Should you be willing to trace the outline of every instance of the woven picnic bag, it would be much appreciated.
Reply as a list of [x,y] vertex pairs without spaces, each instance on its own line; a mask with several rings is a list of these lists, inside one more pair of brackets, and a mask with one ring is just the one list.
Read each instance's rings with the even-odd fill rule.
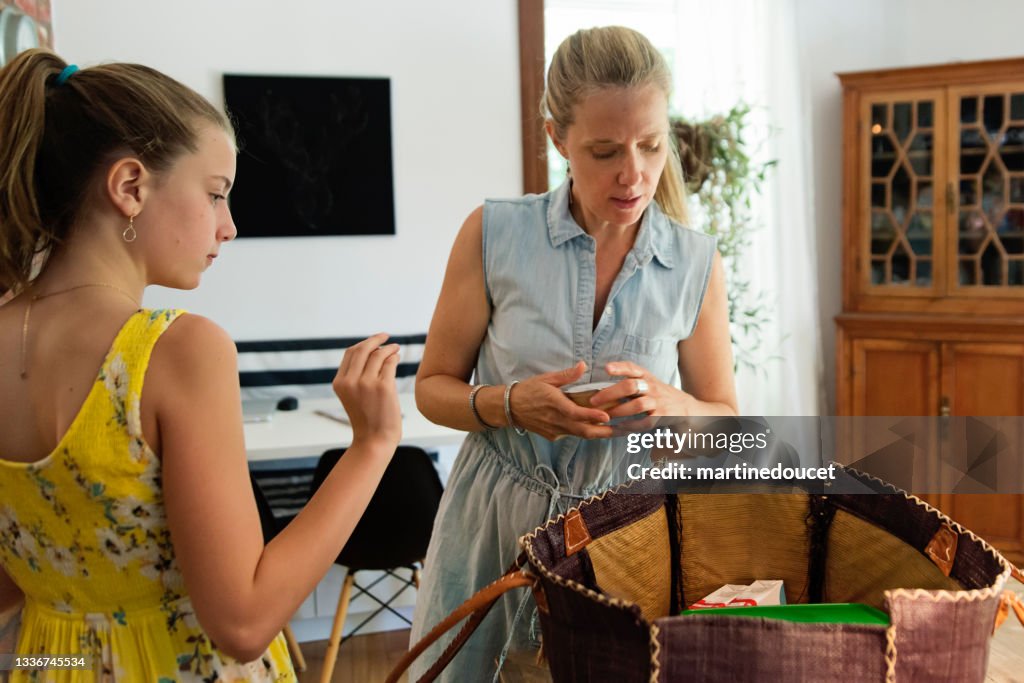
[[[522,537],[521,565],[471,598],[415,646],[387,680],[393,680],[435,639],[468,616],[469,621],[423,680],[431,680],[440,672],[500,595],[513,587],[532,586],[543,634],[543,653],[556,683],[704,681],[919,681],[961,683],[985,680],[990,636],[1011,608],[1024,624],[1024,605],[1005,586],[1012,574],[1020,581],[1022,574],[989,544],[921,500],[871,478],[848,471],[879,492],[875,494],[643,494],[628,485],[589,500]],[[864,603],[886,612],[890,624],[805,623],[700,612],[681,616],[682,609],[725,584],[746,584],[758,579],[783,579],[787,603]]]

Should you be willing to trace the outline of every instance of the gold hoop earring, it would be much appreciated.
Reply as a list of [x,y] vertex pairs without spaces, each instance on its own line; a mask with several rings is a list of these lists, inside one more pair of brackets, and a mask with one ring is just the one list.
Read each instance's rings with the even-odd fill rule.
[[135,241],[137,237],[137,233],[134,227],[134,216],[129,216],[129,222],[128,227],[123,231],[122,236],[123,240],[127,243],[130,243]]

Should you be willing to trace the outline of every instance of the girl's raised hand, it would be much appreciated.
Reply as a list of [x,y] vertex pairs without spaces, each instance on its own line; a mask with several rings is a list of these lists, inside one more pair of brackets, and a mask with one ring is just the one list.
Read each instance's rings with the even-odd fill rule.
[[383,344],[389,337],[384,332],[372,336],[346,350],[332,385],[343,405],[353,429],[353,445],[359,442],[380,440],[396,446],[401,439],[402,421],[395,378],[399,357],[399,344]]

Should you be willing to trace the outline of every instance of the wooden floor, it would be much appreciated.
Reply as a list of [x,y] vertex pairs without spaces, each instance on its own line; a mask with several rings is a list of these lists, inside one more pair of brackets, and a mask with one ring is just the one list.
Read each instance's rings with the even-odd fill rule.
[[[341,645],[331,681],[343,683],[375,683],[383,681],[391,669],[408,649],[409,629],[354,636]],[[298,674],[299,683],[319,683],[324,655],[327,644],[325,640],[303,643],[301,647],[307,666],[307,671]],[[408,678],[404,676],[400,680],[405,683]]]
[[[375,683],[384,680],[393,666],[405,652],[408,645],[409,630],[403,630],[356,636],[345,642],[340,649],[332,681],[338,683]],[[1024,629],[1012,613],[993,638],[991,644],[987,683],[1024,683]],[[307,662],[307,671],[298,675],[300,683],[319,683],[326,641],[302,643],[302,650]],[[1009,586],[1024,598],[1024,585],[1011,581]],[[404,677],[400,680],[404,682],[408,679]]]

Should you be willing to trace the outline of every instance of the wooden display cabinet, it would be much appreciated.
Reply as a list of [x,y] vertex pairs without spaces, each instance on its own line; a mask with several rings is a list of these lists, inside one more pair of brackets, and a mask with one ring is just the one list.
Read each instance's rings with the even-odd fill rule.
[[[839,415],[937,415],[992,416],[1024,415],[1024,58],[917,68],[840,74],[844,99],[843,313],[837,317],[837,411]],[[995,545],[1017,564],[1024,564],[1024,495],[940,495],[925,498]],[[999,474],[1024,480],[1024,470]]]

